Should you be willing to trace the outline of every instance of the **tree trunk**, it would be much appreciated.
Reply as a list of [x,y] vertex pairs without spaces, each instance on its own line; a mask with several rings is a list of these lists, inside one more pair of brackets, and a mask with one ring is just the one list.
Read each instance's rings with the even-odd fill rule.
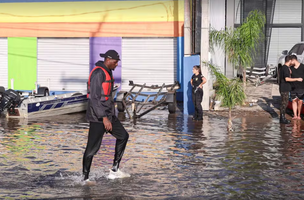
[[243,71],[242,69],[243,73],[243,86],[245,92],[246,86],[246,68],[242,67]]
[[[243,89],[246,94],[246,68],[240,65],[241,69],[242,69],[243,83]],[[242,104],[243,105],[245,105],[245,99]]]

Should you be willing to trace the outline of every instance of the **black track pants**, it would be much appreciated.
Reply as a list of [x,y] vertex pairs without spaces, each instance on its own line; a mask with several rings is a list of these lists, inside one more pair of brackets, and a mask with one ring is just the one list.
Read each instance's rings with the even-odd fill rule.
[[[89,174],[93,157],[98,151],[100,148],[103,136],[105,132],[105,128],[103,123],[90,122],[90,126],[89,131],[88,140],[85,152],[83,158],[83,173],[85,174]],[[112,131],[110,132],[116,139],[115,154],[113,164],[114,166],[114,163],[118,164],[117,168],[118,167],[124,153],[129,136],[129,135],[122,125],[120,121],[116,118],[118,117],[113,117],[112,127]]]
[[286,115],[285,114],[288,103],[289,99],[289,92],[281,92],[281,99],[280,114]]
[[202,89],[198,89],[195,94],[193,90],[192,93],[192,98],[195,109],[195,111],[194,118],[197,119],[202,119],[203,115],[203,110],[201,104],[203,97],[203,91]]

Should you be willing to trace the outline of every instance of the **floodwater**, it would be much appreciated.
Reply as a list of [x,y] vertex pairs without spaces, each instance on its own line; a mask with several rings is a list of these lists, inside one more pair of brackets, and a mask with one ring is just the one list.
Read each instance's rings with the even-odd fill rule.
[[228,134],[226,128],[227,118],[213,115],[209,113],[205,115],[203,122],[193,122],[190,116],[185,116],[179,112],[170,116],[167,110],[160,109],[138,119],[135,124],[123,116],[118,115],[131,137],[121,164],[121,169],[131,174],[130,178],[115,180],[107,180],[108,170],[111,166],[113,157],[115,140],[111,135],[105,135],[100,151],[94,158],[92,166],[90,179],[96,181],[96,185],[84,185],[82,181],[82,157],[87,140],[88,124],[83,113],[30,120],[8,120],[1,117],[0,138],[0,199],[111,199],[119,200],[140,199],[299,199],[304,199],[304,164],[303,137],[304,125],[300,120],[288,125],[280,125],[277,119],[272,119],[268,116],[262,117],[244,114],[234,119],[235,131]]

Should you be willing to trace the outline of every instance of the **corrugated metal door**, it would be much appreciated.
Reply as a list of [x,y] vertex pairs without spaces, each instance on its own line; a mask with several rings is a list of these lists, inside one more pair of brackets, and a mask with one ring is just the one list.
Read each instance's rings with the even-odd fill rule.
[[[267,64],[272,64],[276,66],[278,61],[278,58],[283,50],[289,50],[297,43],[301,41],[301,28],[291,28],[285,27],[287,28],[272,28],[270,43],[268,55],[268,60]],[[276,0],[275,8],[274,12],[273,21],[274,24],[286,24],[293,25],[291,24],[301,23],[301,15],[302,1],[296,0]]]
[[89,46],[89,38],[38,38],[38,42],[37,81],[39,85],[44,86],[49,86],[50,91],[77,91],[86,89],[86,84],[89,74],[89,55],[90,51]]
[[290,24],[297,23],[301,23],[302,3],[302,1],[298,0],[287,0],[289,1],[283,0],[276,0],[274,16],[273,21],[273,23],[285,23]]
[[2,86],[6,88],[8,87],[8,45],[7,38],[0,38],[0,86]]
[[129,90],[131,87],[128,85],[130,80],[137,84],[156,85],[161,85],[164,83],[169,84],[173,84],[176,79],[177,69],[177,38],[122,38],[122,90]]
[[297,43],[301,41],[301,29],[299,28],[273,28],[272,31],[269,50],[268,63],[266,64],[271,64],[275,66],[277,66],[278,62],[278,59],[281,54],[283,50],[288,50],[288,51]]

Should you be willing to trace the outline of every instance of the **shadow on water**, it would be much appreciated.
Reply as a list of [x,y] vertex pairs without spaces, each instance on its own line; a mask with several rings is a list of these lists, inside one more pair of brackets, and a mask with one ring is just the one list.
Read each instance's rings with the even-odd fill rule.
[[303,121],[297,120],[288,125],[280,125],[277,119],[272,119],[267,116],[249,113],[244,113],[234,119],[235,132],[228,134],[226,130],[227,118],[207,111],[202,122],[193,121],[190,116],[181,113],[169,114],[167,110],[161,109],[152,112],[133,122],[128,119],[125,114],[120,113],[118,116],[129,133],[130,137],[126,151],[121,164],[121,169],[131,174],[130,178],[115,180],[107,180],[108,170],[112,163],[114,151],[115,140],[111,135],[106,134],[100,149],[93,161],[90,179],[96,181],[96,185],[84,185],[81,174],[82,166],[82,157],[86,143],[89,126],[85,119],[85,113],[29,120],[14,120],[0,119],[0,173],[2,178],[0,182],[0,198],[17,199],[133,199],[302,199],[304,189],[302,184],[304,180],[303,153],[303,134],[304,126]]
[[277,97],[274,97],[271,99],[265,97],[261,98],[265,100],[265,102],[261,102],[257,104],[265,111],[269,113],[272,118],[277,118],[279,117],[277,113],[275,112],[274,108],[280,109],[279,106],[280,105],[275,102],[279,100],[278,99]]

